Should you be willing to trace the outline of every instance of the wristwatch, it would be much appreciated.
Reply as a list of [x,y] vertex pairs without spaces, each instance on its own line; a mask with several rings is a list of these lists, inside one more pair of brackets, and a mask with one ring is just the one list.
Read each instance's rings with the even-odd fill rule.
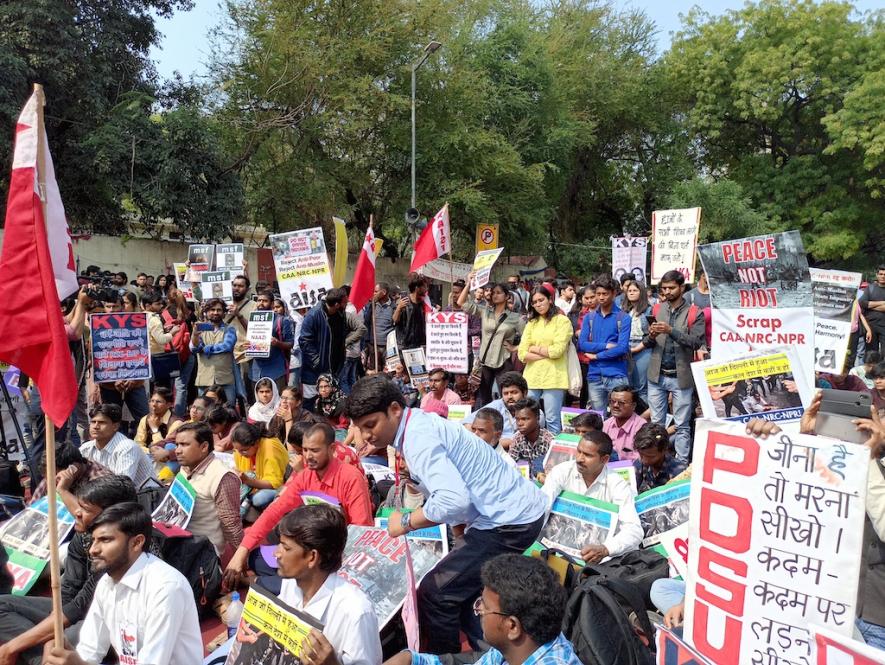
[[402,529],[403,529],[404,533],[408,533],[412,531],[412,528],[410,522],[410,517],[411,513],[402,513],[400,523]]

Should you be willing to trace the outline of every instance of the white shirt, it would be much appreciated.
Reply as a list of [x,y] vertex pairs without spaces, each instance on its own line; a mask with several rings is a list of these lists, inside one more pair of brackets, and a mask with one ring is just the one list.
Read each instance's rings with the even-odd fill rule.
[[130,477],[135,485],[136,489],[140,489],[145,482],[154,478],[154,464],[139,444],[117,431],[102,450],[98,448],[94,440],[89,441],[80,446],[80,452],[88,460],[100,463],[117,475],[124,475]]
[[307,605],[303,604],[303,595],[295,579],[282,579],[280,600],[297,609],[305,612],[324,624],[322,632],[334,649],[342,665],[380,665],[382,658],[378,621],[369,599],[361,589],[332,572]]
[[184,575],[153,555],[142,553],[117,584],[106,574],[97,583],[92,603],[84,620],[76,650],[79,656],[90,665],[102,663],[110,646],[114,647],[122,665],[193,665],[203,661],[203,647],[197,611],[192,590]]
[[635,493],[631,486],[617,474],[604,468],[589,488],[578,470],[575,459],[557,464],[547,475],[542,490],[549,499],[548,513],[554,501],[563,490],[618,505],[619,509],[616,530],[602,543],[608,550],[611,557],[639,548],[644,534],[635,506]]
[[495,448],[495,449],[504,460],[511,466],[517,467],[516,461],[510,455],[508,451],[504,448],[500,442],[499,442]]

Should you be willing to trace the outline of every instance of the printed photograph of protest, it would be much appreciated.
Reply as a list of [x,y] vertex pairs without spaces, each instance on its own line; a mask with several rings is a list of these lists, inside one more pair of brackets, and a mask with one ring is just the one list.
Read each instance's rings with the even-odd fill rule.
[[644,533],[643,546],[648,547],[660,541],[660,535],[688,521],[690,504],[689,497],[691,484],[689,480],[683,480],[644,492],[636,497],[636,508]]
[[561,514],[554,513],[550,516],[538,540],[546,547],[560,550],[574,557],[580,558],[582,548],[589,543],[603,543],[607,537],[609,530],[598,525]]
[[[45,497],[15,516],[4,524],[0,530],[0,542],[5,546],[37,557],[44,560],[49,558],[49,524]],[[57,530],[59,541],[63,541],[74,525],[74,517],[65,509],[59,510]]]
[[241,620],[235,638],[224,665],[301,665],[304,661],[291,653],[280,643],[271,638],[268,634],[262,632],[244,620]]
[[171,494],[167,493],[160,505],[155,510],[152,516],[153,521],[171,526],[186,527],[190,519],[190,515],[184,508]]

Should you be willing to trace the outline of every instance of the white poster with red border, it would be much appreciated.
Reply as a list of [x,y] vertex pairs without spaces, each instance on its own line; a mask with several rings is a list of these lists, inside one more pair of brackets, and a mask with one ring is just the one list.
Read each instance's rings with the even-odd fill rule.
[[670,270],[675,270],[683,274],[687,283],[695,281],[695,267],[699,228],[701,217],[701,207],[694,208],[654,211],[652,215],[651,258],[651,278],[653,283],[658,283],[663,275]]

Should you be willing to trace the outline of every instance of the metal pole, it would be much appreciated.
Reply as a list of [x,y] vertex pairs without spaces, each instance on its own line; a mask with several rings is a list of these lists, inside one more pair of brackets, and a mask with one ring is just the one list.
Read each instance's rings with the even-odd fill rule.
[[416,208],[416,74],[417,68],[420,63],[411,67],[411,207]]

